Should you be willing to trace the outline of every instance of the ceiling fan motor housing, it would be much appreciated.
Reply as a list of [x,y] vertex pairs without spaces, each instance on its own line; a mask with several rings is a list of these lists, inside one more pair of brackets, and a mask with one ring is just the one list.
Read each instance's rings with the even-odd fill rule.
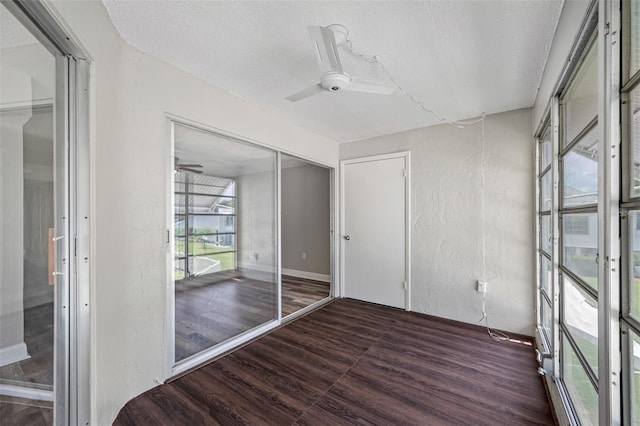
[[339,91],[349,86],[351,79],[349,75],[345,73],[330,72],[322,75],[320,85],[325,89],[330,91],[335,92]]

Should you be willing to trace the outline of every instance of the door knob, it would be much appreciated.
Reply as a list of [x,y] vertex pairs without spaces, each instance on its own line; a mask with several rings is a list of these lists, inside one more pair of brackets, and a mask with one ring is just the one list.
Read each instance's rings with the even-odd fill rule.
[[350,236],[348,235],[346,235],[345,234],[344,239],[348,241],[349,239],[350,241]]

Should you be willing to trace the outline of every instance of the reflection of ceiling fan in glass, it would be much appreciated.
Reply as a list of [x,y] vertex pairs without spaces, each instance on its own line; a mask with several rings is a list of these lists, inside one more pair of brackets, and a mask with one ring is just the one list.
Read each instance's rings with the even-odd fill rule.
[[203,165],[194,163],[190,164],[184,163],[180,163],[179,158],[175,156],[174,163],[174,171],[177,172],[185,172],[199,174],[203,173],[203,171],[198,169],[203,169]]

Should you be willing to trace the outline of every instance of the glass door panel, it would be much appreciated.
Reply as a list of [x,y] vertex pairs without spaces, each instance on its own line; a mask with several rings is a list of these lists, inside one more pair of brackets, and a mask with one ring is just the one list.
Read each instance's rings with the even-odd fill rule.
[[54,253],[51,237],[58,234],[54,228],[55,195],[54,124],[55,58],[4,6],[0,4],[0,62],[2,70],[0,76],[0,341],[0,424],[19,424],[27,409],[28,418],[51,424],[53,420],[54,358],[54,294],[53,277]]
[[174,123],[174,223],[175,347],[175,362],[179,363],[195,355],[271,321],[277,320],[277,236],[276,205],[277,171],[275,151],[187,126]]
[[331,276],[331,205],[330,201],[331,191],[331,177],[329,169],[283,154],[281,160],[282,261],[282,317],[299,311],[330,296]]

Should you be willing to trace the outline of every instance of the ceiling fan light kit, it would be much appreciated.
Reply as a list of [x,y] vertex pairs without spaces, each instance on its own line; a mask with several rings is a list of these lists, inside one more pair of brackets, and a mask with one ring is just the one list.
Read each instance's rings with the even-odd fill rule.
[[351,76],[343,70],[338,50],[338,46],[347,42],[348,38],[348,30],[340,24],[334,24],[327,27],[315,26],[309,26],[308,31],[315,48],[319,65],[322,73],[319,83],[288,96],[287,100],[295,102],[324,91],[333,92],[338,92],[343,90],[379,94],[392,94],[397,86],[392,82],[388,82],[364,79]]

